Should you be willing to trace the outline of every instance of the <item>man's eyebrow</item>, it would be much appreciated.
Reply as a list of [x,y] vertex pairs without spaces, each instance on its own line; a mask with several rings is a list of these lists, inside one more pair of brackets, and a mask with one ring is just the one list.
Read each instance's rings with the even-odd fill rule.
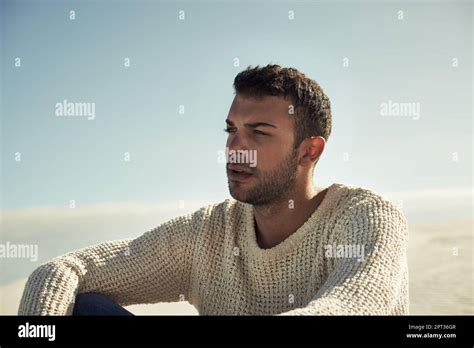
[[260,126],[263,126],[277,128],[275,125],[265,122],[257,122],[255,123],[250,123],[244,124],[247,126],[251,128],[256,128]]
[[[254,123],[246,123],[245,126],[252,128],[256,128],[262,126],[277,128],[275,125],[265,122],[256,122]],[[227,119],[226,118],[225,122],[230,125],[234,125],[234,124],[231,120]]]

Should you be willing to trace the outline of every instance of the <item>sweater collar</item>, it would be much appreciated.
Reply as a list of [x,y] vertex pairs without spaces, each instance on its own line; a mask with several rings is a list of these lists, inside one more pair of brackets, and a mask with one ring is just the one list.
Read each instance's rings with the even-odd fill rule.
[[343,184],[334,183],[330,186],[329,186],[324,198],[320,204],[304,224],[284,240],[273,247],[267,249],[263,249],[258,245],[253,212],[253,205],[245,203],[243,203],[243,216],[245,223],[245,227],[244,231],[249,253],[254,256],[261,257],[277,257],[286,254],[297,247],[305,236],[312,231],[323,216],[330,209],[334,203],[336,194]]

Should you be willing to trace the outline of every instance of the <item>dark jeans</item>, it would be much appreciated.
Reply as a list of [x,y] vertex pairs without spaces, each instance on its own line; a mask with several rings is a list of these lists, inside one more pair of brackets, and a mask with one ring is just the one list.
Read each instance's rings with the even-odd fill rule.
[[72,316],[99,316],[103,315],[118,316],[133,316],[133,314],[118,304],[108,297],[102,294],[96,293],[84,293],[76,296],[74,309]]

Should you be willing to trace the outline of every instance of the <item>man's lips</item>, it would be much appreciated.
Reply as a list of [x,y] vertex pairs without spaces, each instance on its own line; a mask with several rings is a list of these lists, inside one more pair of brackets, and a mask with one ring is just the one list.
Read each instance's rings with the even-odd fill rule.
[[228,178],[233,181],[238,181],[242,182],[247,180],[253,176],[253,174],[247,169],[249,168],[245,168],[234,166],[229,166],[228,164],[227,169]]
[[230,171],[235,172],[241,174],[252,174],[250,170],[246,167],[237,166],[233,165],[227,165],[227,169]]

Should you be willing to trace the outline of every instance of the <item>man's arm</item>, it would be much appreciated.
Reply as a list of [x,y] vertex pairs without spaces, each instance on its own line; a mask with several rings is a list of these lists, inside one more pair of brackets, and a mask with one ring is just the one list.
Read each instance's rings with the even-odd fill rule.
[[389,202],[376,198],[369,198],[359,203],[355,209],[355,213],[349,221],[345,231],[337,238],[337,243],[341,245],[355,245],[364,246],[364,261],[358,262],[357,257],[336,259],[336,263],[324,285],[316,293],[313,300],[305,307],[282,313],[279,315],[387,315],[391,313],[403,288],[404,277],[408,277],[407,270],[407,257],[406,252],[408,236],[408,229],[406,220],[402,213]]
[[135,239],[106,242],[57,257],[37,268],[28,278],[19,307],[18,315],[71,315],[74,307],[74,299],[78,293],[97,292],[107,295],[121,305],[163,302],[178,302],[183,295],[187,300],[189,288],[189,283],[193,259],[194,241],[201,225],[205,207],[194,213],[176,218],[163,224]]

